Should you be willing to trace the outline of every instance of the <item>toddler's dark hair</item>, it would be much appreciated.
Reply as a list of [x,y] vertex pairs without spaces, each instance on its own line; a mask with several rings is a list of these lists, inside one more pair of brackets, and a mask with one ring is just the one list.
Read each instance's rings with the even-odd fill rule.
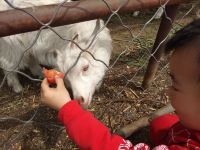
[[172,51],[177,48],[181,47],[193,41],[193,40],[200,39],[200,19],[196,19],[198,20],[195,20],[177,32],[175,34],[170,40],[166,43],[165,52],[168,53]]

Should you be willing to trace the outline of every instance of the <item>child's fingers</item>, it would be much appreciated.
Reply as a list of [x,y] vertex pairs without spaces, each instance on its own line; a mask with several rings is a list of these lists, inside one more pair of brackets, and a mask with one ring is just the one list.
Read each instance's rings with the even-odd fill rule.
[[47,80],[47,78],[46,78],[42,81],[41,85],[41,89],[44,90],[50,89],[49,88],[49,84]]
[[41,88],[41,101],[44,102],[46,101],[49,96],[51,90],[49,86],[49,84],[47,80],[47,78],[46,78],[42,81]]
[[64,84],[64,82],[62,78],[56,76],[55,79],[56,83],[58,88],[63,87],[61,88],[65,87]]

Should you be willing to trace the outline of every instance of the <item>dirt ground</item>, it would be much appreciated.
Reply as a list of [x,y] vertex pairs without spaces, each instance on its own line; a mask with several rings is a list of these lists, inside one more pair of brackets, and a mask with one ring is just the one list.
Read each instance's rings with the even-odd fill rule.
[[[159,24],[160,20],[154,20],[146,26],[144,30],[136,40],[131,41],[132,37],[128,30],[124,27],[119,25],[120,23],[115,16],[108,24],[113,40],[113,44],[114,50],[112,55],[111,64],[112,68],[110,68],[106,75],[100,90],[95,93],[94,98],[89,110],[114,133],[115,132],[122,127],[142,117],[147,116],[156,110],[166,105],[169,101],[166,95],[165,90],[169,84],[169,80],[167,76],[167,60],[163,60],[161,61],[159,70],[151,86],[145,91],[138,90],[144,75],[149,56],[149,52],[153,44]],[[57,120],[57,112],[39,103],[40,84],[21,77],[20,79],[25,88],[22,94],[14,94],[6,85],[1,89],[0,94],[0,149],[22,150],[51,149],[51,150],[58,149],[74,150],[78,147],[69,140],[63,127]],[[130,14],[121,16],[124,24],[128,26],[136,36],[140,32],[144,25],[152,16],[152,12],[146,12],[135,18]],[[180,19],[189,7],[185,7],[180,9],[176,22],[173,27],[176,31],[195,17],[194,13],[192,12],[182,20]],[[143,142],[150,143],[148,137],[148,127],[128,138],[134,143]],[[2,72],[0,78],[2,81],[3,77]],[[121,54],[121,58],[117,59],[120,54]],[[114,66],[112,65],[116,62]]]

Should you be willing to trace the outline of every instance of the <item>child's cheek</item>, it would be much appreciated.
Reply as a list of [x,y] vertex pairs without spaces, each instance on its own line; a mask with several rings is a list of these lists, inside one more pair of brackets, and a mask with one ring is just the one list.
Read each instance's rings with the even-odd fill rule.
[[168,97],[170,101],[172,101],[173,95],[173,91],[170,87],[166,92]]
[[169,99],[170,103],[171,101],[171,105],[172,105],[174,109],[177,109],[178,106],[177,106],[179,102],[178,103],[178,99],[177,94],[174,90],[170,89],[167,91],[167,95]]

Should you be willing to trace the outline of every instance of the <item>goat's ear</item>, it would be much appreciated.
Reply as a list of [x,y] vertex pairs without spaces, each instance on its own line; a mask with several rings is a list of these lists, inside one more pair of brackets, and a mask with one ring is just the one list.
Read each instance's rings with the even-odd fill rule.
[[[70,42],[70,48],[74,48],[74,46],[76,46],[76,44],[74,44],[78,42],[78,36],[79,36],[77,33],[72,39],[73,42]],[[74,42],[76,42],[74,43]]]

